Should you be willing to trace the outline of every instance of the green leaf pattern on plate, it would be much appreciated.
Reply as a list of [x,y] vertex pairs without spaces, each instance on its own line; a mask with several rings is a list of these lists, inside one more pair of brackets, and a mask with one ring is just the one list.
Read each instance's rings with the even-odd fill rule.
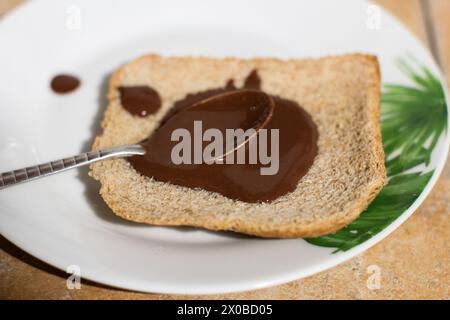
[[440,137],[447,132],[447,111],[444,90],[437,76],[433,75],[429,69],[414,62],[414,64],[401,59],[398,64],[403,73],[413,82],[411,86],[389,84],[384,86],[381,101],[381,121],[382,135],[387,173],[389,179],[387,184],[362,214],[352,223],[333,234],[314,238],[304,239],[309,243],[319,246],[336,248],[335,252],[348,250],[366,241],[387,227],[412,205],[419,196],[432,176],[434,170],[412,173],[407,171],[418,166],[429,166],[431,155]]

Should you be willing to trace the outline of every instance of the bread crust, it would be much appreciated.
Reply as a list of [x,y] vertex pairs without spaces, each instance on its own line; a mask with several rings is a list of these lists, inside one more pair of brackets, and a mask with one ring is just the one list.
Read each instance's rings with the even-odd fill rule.
[[[140,57],[115,71],[110,81],[108,94],[109,104],[102,120],[103,133],[97,136],[93,145],[93,150],[139,141],[157,127],[158,122],[173,102],[194,88],[203,89],[222,86],[227,78],[231,77],[240,82],[249,70],[257,68],[262,78],[263,89],[272,94],[278,94],[297,101],[308,111],[319,126],[319,149],[318,157],[308,173],[300,181],[295,191],[267,204],[251,204],[229,199],[221,195],[203,190],[196,190],[157,181],[139,174],[122,158],[91,164],[90,176],[101,182],[100,194],[115,214],[125,219],[154,225],[199,227],[215,231],[225,230],[263,237],[290,238],[295,237],[313,237],[335,232],[356,219],[384,186],[386,179],[380,124],[380,69],[376,56],[361,54],[349,55],[300,60],[258,59],[244,60],[231,58],[217,59],[202,57],[175,57],[169,58],[153,55]],[[147,119],[134,117],[121,110],[117,90],[120,85],[147,84],[157,88],[166,102],[160,113]],[[198,80],[198,84],[185,84],[173,70],[178,69],[192,81]],[[298,79],[298,88],[283,88],[283,79]],[[354,144],[350,146],[342,145],[341,150],[335,145],[341,141]],[[309,82],[303,79],[307,75],[311,76]],[[342,172],[334,172],[342,167]],[[134,129],[127,131],[126,126]],[[353,159],[355,164],[348,164]],[[195,74],[199,70],[204,73]]]

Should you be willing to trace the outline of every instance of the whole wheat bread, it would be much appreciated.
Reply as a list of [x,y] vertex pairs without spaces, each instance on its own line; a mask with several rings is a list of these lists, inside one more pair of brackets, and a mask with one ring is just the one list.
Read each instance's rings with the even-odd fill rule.
[[[97,149],[139,142],[151,134],[174,101],[181,99],[187,94],[223,86],[232,78],[239,87],[251,70],[257,69],[262,81],[262,89],[268,93],[296,101],[310,114],[317,125],[319,133],[318,154],[310,170],[299,182],[296,190],[269,203],[247,203],[230,199],[219,194],[157,181],[141,175],[124,159],[109,160],[92,164],[90,175],[101,182],[100,194],[115,214],[126,219],[155,225],[194,226],[214,230],[227,230],[265,237],[306,237],[322,235],[338,230],[358,217],[384,185],[386,177],[379,121],[380,74],[376,56],[353,54],[317,59],[294,60],[262,59],[245,60],[232,58],[218,59],[199,57],[165,57],[150,55],[139,58],[118,69],[111,78],[109,88],[109,103],[102,122],[103,132],[95,140],[93,148]],[[118,86],[148,85],[157,90],[162,98],[162,107],[157,113],[146,118],[135,117],[121,107]]]

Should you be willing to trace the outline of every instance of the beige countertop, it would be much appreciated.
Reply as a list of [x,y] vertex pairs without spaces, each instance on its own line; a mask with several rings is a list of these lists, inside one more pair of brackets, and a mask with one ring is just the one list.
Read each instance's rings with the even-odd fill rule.
[[[385,299],[450,299],[450,163],[448,159],[444,170],[438,182],[429,196],[416,212],[400,227],[389,236],[370,249],[350,260],[338,266],[310,277],[278,286],[241,293],[204,296],[187,296],[137,293],[112,288],[82,280],[81,290],[68,290],[66,286],[67,275],[21,250],[4,238],[0,236],[0,299],[168,299],[187,298],[198,299],[202,298],[257,299]],[[378,2],[400,19],[430,48],[449,79],[450,73],[450,0],[379,0]],[[370,276],[370,265],[379,267],[381,280],[379,289],[369,290],[366,284]],[[0,16],[22,1],[20,0],[0,0]]]

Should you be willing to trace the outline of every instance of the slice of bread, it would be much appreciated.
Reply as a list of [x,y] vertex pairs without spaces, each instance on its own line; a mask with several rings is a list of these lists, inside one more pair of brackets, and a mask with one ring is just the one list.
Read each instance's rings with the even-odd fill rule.
[[[229,79],[233,79],[239,88],[246,77],[255,68],[262,79],[262,88],[265,92],[296,101],[311,115],[319,130],[318,154],[310,170],[299,182],[296,190],[269,203],[247,203],[230,199],[219,194],[197,189],[192,189],[158,181],[141,175],[124,159],[108,160],[92,164],[90,175],[101,182],[100,194],[115,214],[126,219],[155,225],[194,226],[214,230],[226,230],[266,237],[310,237],[334,232],[356,219],[383,187],[386,178],[379,120],[380,73],[376,56],[353,54],[341,56],[300,60],[255,59],[247,60],[230,58],[218,59],[199,57],[163,57],[156,55],[145,56],[131,62],[117,70],[111,78],[108,97],[109,103],[102,122],[103,132],[96,138],[93,148],[97,149],[135,143],[149,136],[174,102],[187,94],[224,86]],[[162,98],[162,107],[156,114],[143,118],[131,115],[121,107],[118,86],[148,85],[157,90]]]

